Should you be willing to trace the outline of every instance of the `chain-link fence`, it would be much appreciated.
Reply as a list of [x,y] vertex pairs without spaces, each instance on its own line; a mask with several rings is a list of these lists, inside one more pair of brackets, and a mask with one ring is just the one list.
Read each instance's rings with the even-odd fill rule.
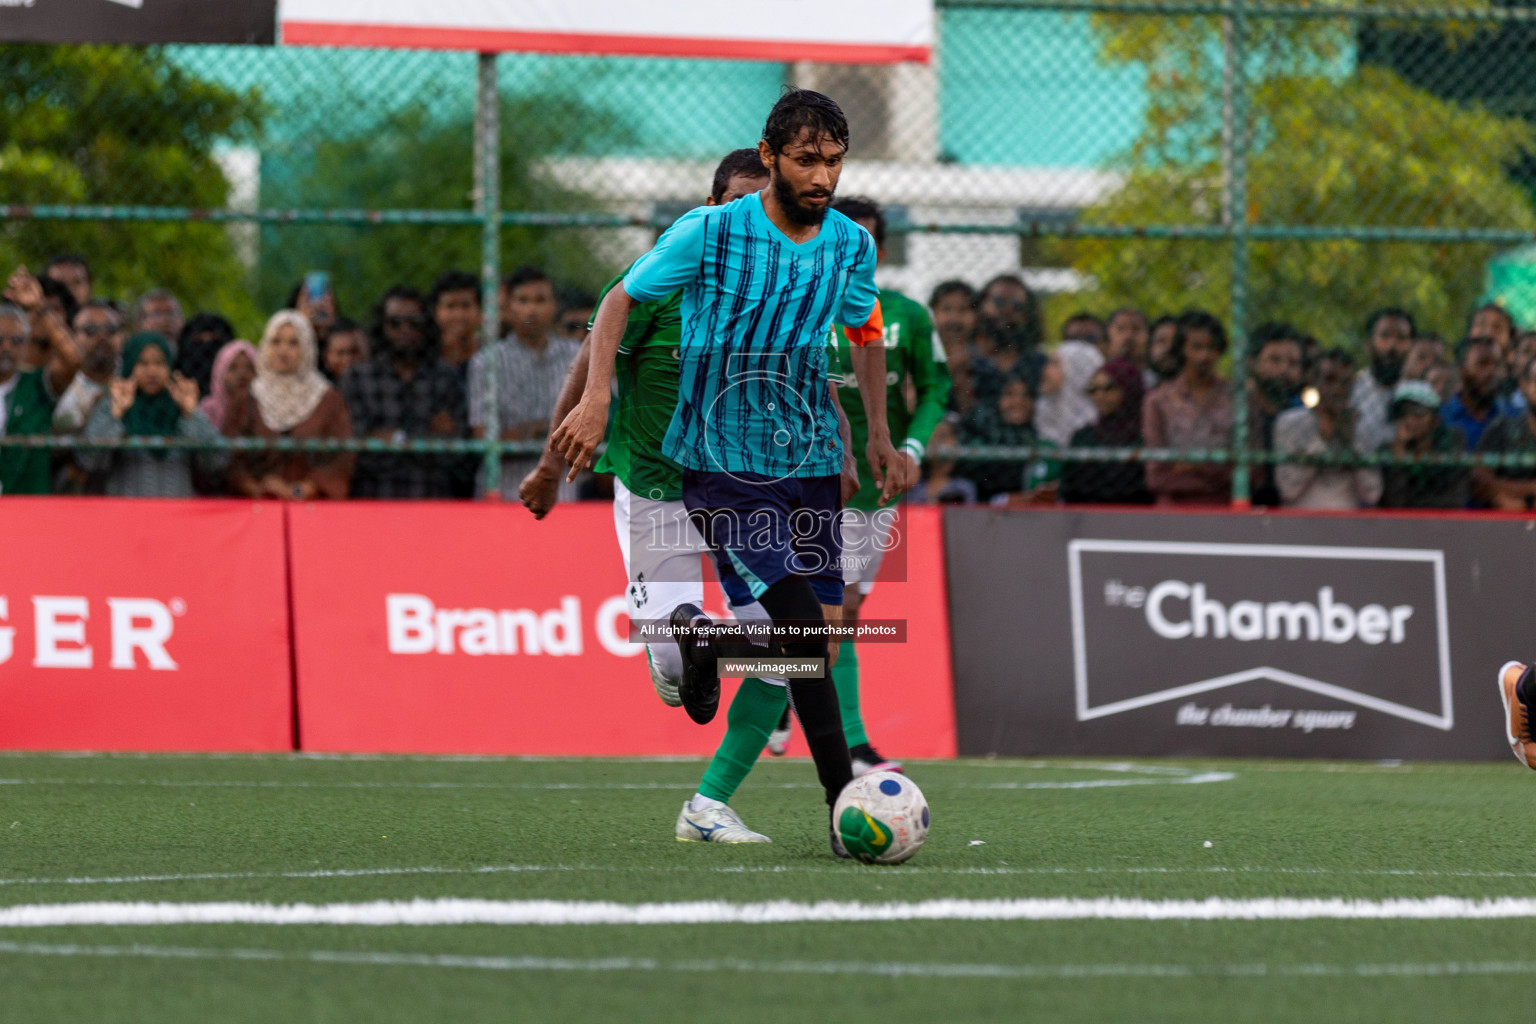
[[[765,113],[787,83],[828,92],[848,111],[854,141],[838,192],[877,199],[889,222],[880,282],[931,305],[952,373],[951,414],[932,440],[924,493],[945,498],[1530,507],[1535,447],[1522,378],[1536,316],[1536,6],[1457,8],[1072,0],[940,0],[932,65],[830,65],[384,50],[215,47],[0,47],[9,92],[0,105],[0,264],[33,266],[64,252],[88,258],[97,294],[126,302],[167,287],[186,310],[220,312],[247,338],[317,270],[329,275],[338,314],[377,328],[379,298],[394,284],[427,290],[442,271],[462,267],[482,280],[484,335],[499,335],[495,283],[506,269],[538,264],[577,309],[678,214],[702,201],[721,155],[756,142]],[[503,442],[494,428],[484,440],[412,433],[424,447],[483,453],[493,478]],[[401,447],[400,440],[374,436],[351,447]],[[77,445],[9,436],[3,445]]]

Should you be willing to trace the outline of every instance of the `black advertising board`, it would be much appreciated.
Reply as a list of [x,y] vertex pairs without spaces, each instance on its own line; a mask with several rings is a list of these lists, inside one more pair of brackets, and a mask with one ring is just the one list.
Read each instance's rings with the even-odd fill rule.
[[0,0],[0,42],[160,44],[164,43],[209,43],[274,44],[276,33],[276,0]]
[[1536,521],[1447,517],[952,509],[945,512],[945,534],[960,753],[1456,759],[1509,758],[1494,678],[1505,660],[1536,658]]

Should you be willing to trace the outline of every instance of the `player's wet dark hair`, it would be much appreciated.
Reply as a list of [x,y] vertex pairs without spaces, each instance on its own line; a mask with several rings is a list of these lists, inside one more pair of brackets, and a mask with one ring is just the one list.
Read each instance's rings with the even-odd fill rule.
[[832,208],[855,222],[867,220],[874,222],[873,235],[878,247],[884,248],[886,228],[886,220],[883,211],[877,202],[867,197],[859,196],[850,196],[836,201]]
[[722,160],[715,171],[712,183],[711,196],[716,203],[721,202],[733,177],[738,176],[767,179],[769,170],[763,165],[759,151],[755,148],[743,148],[728,153]]
[[846,150],[849,146],[850,134],[846,116],[835,101],[821,93],[804,89],[786,91],[770,111],[762,136],[774,154],[779,154],[807,128],[813,139],[825,136]]

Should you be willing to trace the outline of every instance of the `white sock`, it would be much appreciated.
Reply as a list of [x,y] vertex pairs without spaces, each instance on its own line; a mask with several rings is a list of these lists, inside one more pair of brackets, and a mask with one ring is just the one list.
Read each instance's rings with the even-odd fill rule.
[[701,793],[696,793],[689,802],[689,811],[696,813],[710,809],[727,807],[725,803],[706,796]]

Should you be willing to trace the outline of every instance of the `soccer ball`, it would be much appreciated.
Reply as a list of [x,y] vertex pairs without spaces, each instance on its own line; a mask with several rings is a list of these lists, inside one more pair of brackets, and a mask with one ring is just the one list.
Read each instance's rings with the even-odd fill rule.
[[907,860],[917,852],[925,840],[930,820],[929,807],[920,789],[904,775],[888,771],[877,771],[856,778],[843,789],[832,811],[841,841],[851,857],[866,863],[896,864]]

